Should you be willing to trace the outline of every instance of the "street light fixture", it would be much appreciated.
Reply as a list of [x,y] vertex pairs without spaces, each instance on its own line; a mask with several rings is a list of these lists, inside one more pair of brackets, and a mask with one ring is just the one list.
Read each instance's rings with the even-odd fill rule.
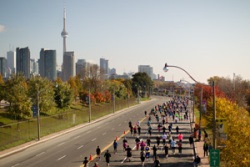
[[[213,93],[213,149],[216,149],[216,100],[215,89],[215,85],[214,81],[212,81]],[[168,65],[166,62],[165,65],[163,69],[166,73],[168,71],[168,67],[178,68],[179,69],[183,71],[196,83],[198,83],[202,85],[206,85],[204,84],[203,84],[195,80],[187,71],[180,67],[172,65]]]

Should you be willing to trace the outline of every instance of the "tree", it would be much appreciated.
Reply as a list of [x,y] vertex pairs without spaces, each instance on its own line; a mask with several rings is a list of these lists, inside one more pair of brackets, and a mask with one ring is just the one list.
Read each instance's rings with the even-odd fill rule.
[[67,83],[56,82],[55,85],[55,87],[54,92],[55,90],[54,96],[55,102],[59,108],[64,108],[69,107],[73,99],[73,91],[71,89],[69,84]]
[[[133,75],[132,82],[133,92],[138,94],[141,92],[138,92],[143,90],[145,92],[145,90],[149,90],[150,87],[152,87],[153,83],[150,77],[144,72],[143,73],[140,72],[136,73]],[[145,93],[143,94],[145,95]]]
[[227,140],[221,139],[218,141],[218,145],[224,145],[225,143],[225,147],[221,150],[221,157],[222,161],[225,161],[227,165],[226,166],[234,167],[243,166],[250,166],[250,155],[249,151],[250,145],[249,139],[250,131],[249,132],[250,126],[250,119],[249,114],[244,108],[240,107],[235,103],[226,99],[227,98],[217,98],[216,101],[217,118],[224,118],[226,121],[227,131],[226,129],[227,136]]
[[19,120],[19,119],[26,118],[31,116],[31,109],[32,103],[30,98],[28,95],[28,85],[27,85],[25,77],[21,74],[16,74],[18,75],[12,75],[10,79],[6,81],[6,85],[5,88],[7,93],[6,94],[6,102],[7,100],[10,104],[8,111],[11,115],[15,116],[15,118]]
[[31,97],[32,103],[36,106],[38,101],[39,103],[39,108],[40,112],[47,113],[49,110],[50,112],[51,107],[55,106],[54,97],[54,86],[52,83],[52,82],[45,78],[43,78],[39,76],[34,76],[28,81],[29,93],[29,97]]

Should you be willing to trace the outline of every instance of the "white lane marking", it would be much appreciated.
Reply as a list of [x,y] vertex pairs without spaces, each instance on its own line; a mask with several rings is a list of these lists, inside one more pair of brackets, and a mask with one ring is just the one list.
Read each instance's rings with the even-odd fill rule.
[[10,167],[15,167],[21,165],[19,164],[20,163],[16,164]]
[[87,133],[87,134],[91,132],[92,131],[89,131],[85,133]]
[[76,139],[77,139],[81,136],[77,136],[75,137],[73,138]]
[[127,158],[126,156],[121,163],[122,165],[124,163]]
[[106,135],[108,133],[105,132],[101,135]]
[[82,145],[77,148],[77,149],[81,149],[84,145]]
[[96,140],[96,138],[95,138],[91,140],[92,142]]
[[64,145],[66,143],[64,142],[59,144],[57,145],[59,146]]
[[57,159],[59,161],[67,156],[65,155]]
[[42,155],[46,152],[42,152],[38,154],[35,156],[37,157]]

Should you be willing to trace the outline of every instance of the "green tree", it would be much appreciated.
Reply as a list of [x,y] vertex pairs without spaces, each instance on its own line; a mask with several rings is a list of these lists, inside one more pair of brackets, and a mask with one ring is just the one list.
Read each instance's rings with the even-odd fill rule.
[[153,82],[149,76],[144,72],[143,73],[139,72],[134,74],[132,80],[132,84],[133,92],[136,94],[140,94],[141,91],[144,91],[143,96],[145,96],[146,89],[147,90],[148,90],[153,86]]
[[28,83],[29,89],[29,96],[31,97],[33,105],[37,105],[37,102],[39,102],[39,108],[40,112],[47,113],[49,110],[50,112],[51,107],[55,106],[54,97],[54,88],[52,82],[45,78],[43,78],[39,76],[35,76],[31,78]]
[[12,75],[10,79],[6,81],[6,85],[5,88],[7,93],[6,94],[6,102],[7,100],[10,104],[9,109],[8,107],[8,112],[17,119],[20,120],[18,119],[26,118],[31,116],[31,109],[32,103],[30,98],[28,95],[28,86],[26,82],[26,80],[24,76],[20,74],[16,74],[18,75]]
[[69,107],[73,99],[73,92],[68,83],[58,82],[56,82],[55,85],[54,92],[55,90],[54,96],[55,102],[59,108],[64,108]]

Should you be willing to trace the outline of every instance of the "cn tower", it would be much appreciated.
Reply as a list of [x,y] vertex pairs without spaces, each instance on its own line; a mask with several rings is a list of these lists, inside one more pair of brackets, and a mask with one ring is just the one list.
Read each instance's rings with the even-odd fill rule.
[[62,30],[61,35],[63,38],[63,55],[66,51],[66,39],[68,35],[68,32],[66,30],[66,11],[64,7],[64,11],[63,26],[63,32]]

